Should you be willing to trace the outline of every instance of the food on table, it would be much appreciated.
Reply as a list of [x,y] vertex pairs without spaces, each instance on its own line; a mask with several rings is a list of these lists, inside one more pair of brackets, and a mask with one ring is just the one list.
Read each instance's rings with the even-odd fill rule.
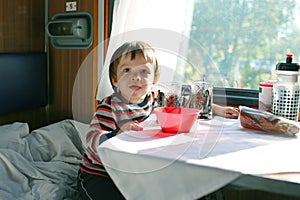
[[281,117],[275,115],[269,112],[264,111],[244,106],[239,106],[240,112],[240,117],[239,117],[241,125],[245,128],[260,130],[273,134],[282,134],[290,136],[294,136],[296,134],[300,131],[300,127],[298,123],[294,121]]

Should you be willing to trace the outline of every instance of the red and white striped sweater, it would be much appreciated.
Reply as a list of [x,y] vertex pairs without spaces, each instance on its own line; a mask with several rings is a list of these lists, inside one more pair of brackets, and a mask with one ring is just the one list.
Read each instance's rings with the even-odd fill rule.
[[82,161],[80,165],[80,170],[90,174],[102,176],[109,177],[98,155],[97,150],[97,146],[108,139],[116,135],[122,125],[123,124],[128,122],[133,121],[141,122],[148,118],[152,111],[157,105],[157,98],[153,92],[145,96],[144,102],[137,104],[128,104],[119,93],[115,93],[103,99],[98,105],[92,120],[88,131],[86,137],[86,142],[87,146]]

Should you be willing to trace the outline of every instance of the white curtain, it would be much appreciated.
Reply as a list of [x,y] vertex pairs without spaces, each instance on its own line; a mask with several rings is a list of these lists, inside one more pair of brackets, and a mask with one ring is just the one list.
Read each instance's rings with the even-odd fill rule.
[[172,81],[175,77],[175,69],[177,73],[181,73],[176,69],[178,62],[178,57],[184,57],[188,45],[189,39],[188,40],[191,25],[193,10],[193,0],[115,0],[112,27],[106,59],[103,66],[99,66],[99,82],[97,96],[96,98],[99,100],[109,95],[113,92],[109,82],[108,69],[110,59],[114,51],[126,41],[141,40],[148,43],[155,48],[158,54],[158,59],[162,69],[160,79],[160,81]]

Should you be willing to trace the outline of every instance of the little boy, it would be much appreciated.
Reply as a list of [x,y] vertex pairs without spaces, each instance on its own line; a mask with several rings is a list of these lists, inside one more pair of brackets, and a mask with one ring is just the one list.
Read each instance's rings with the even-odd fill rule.
[[[106,140],[128,130],[141,130],[143,129],[139,123],[147,119],[153,110],[157,105],[157,96],[152,90],[152,86],[157,83],[160,71],[156,56],[155,51],[152,47],[145,43],[140,41],[133,41],[124,44],[116,50],[112,57],[109,68],[110,81],[114,90],[113,94],[103,99],[98,106],[91,122],[89,130],[86,136],[87,147],[78,173],[78,188],[82,199],[125,199],[115,185],[106,171],[97,153],[97,146]],[[213,112],[224,117],[232,117],[239,112],[231,107],[224,107],[213,105]]]

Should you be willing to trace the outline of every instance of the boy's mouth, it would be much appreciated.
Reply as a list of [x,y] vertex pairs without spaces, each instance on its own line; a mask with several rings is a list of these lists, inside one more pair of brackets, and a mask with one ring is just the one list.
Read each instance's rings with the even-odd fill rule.
[[135,85],[131,85],[133,86],[129,86],[130,89],[135,91],[140,89],[142,87]]

